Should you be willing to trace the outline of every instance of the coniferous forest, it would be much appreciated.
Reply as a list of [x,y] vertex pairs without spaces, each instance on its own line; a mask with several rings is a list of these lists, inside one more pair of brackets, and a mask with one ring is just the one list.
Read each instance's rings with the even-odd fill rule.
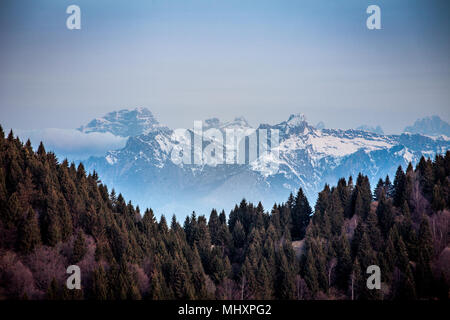
[[[103,184],[96,173],[87,173],[82,164],[76,165],[65,160],[60,163],[52,152],[47,152],[42,144],[34,151],[29,140],[24,144],[11,132],[6,136],[0,126],[0,299],[252,299],[381,299],[385,300],[448,299],[450,278],[449,224],[450,220],[450,151],[431,160],[422,158],[416,167],[398,168],[395,177],[381,178],[373,190],[363,173],[354,178],[341,178],[335,186],[325,185],[315,204],[309,203],[302,189],[288,197],[285,202],[268,208],[243,201],[227,214],[213,209],[208,217],[193,213],[183,221],[162,215],[158,222],[151,209],[142,210]],[[66,284],[68,265],[78,265],[81,270],[81,290],[68,290]],[[381,290],[368,290],[366,268],[371,265],[379,265],[381,272]]]

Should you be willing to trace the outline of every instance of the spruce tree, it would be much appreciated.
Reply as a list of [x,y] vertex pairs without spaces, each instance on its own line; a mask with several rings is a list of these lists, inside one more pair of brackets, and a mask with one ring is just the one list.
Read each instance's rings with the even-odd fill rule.
[[18,233],[18,248],[21,252],[26,253],[30,253],[37,246],[41,243],[41,237],[36,215],[33,209],[29,208],[27,215],[22,220],[19,226]]
[[74,242],[73,248],[72,259],[72,263],[76,263],[82,260],[84,256],[86,253],[87,249],[83,233],[79,231],[76,238]]
[[312,294],[314,295],[318,292],[319,288],[318,278],[315,264],[315,260],[311,250],[311,248],[310,248],[307,253],[306,257],[305,266],[304,277],[308,287]]
[[391,200],[388,200],[382,197],[379,202],[377,207],[376,214],[378,218],[378,225],[380,226],[380,230],[385,237],[386,237],[390,230],[394,222],[394,215]]
[[419,242],[419,251],[422,253],[425,263],[429,263],[431,260],[433,256],[433,244],[431,232],[427,216],[423,216],[420,224],[418,237],[420,241]]
[[294,239],[302,239],[304,236],[311,217],[312,210],[309,204],[308,200],[304,194],[302,188],[300,188],[295,199],[291,213],[292,215],[292,230],[291,234]]
[[394,206],[399,207],[401,207],[406,199],[406,176],[403,171],[401,166],[399,166],[396,172],[394,183]]
[[370,242],[369,238],[365,232],[364,232],[360,241],[360,243],[358,247],[357,256],[362,271],[365,272],[366,269],[371,265],[377,265],[378,263],[376,258],[376,254],[373,249]]
[[378,226],[378,219],[376,214],[372,211],[370,211],[366,220],[368,236],[372,247],[374,249],[377,251],[380,250],[383,243],[383,239],[380,230]]
[[16,192],[11,195],[9,199],[8,198],[7,208],[4,212],[5,214],[2,218],[3,221],[7,227],[13,227],[21,217],[21,206],[20,206],[18,197]]
[[235,248],[242,248],[244,245],[245,241],[245,237],[246,237],[244,229],[240,221],[238,220],[234,227],[233,232],[233,236],[234,244]]
[[338,261],[336,267],[336,281],[338,285],[341,289],[346,289],[347,287],[349,274],[351,273],[352,263],[349,243],[346,235],[342,234],[339,239],[339,243],[337,243],[336,248],[337,257]]
[[99,267],[95,269],[93,273],[92,284],[92,297],[96,300],[107,300],[108,298],[108,284],[106,274],[102,265],[99,266]]
[[394,192],[394,188],[390,180],[389,175],[387,175],[385,179],[384,186],[385,184],[385,194],[386,198],[392,198]]
[[444,209],[446,205],[446,202],[444,198],[443,197],[443,193],[441,185],[439,181],[435,184],[433,188],[432,199],[432,207],[434,211],[440,211]]
[[219,217],[216,210],[214,208],[211,212],[208,223],[209,232],[211,237],[211,243],[214,245],[219,245],[219,236],[220,224]]
[[380,198],[382,191],[383,193],[385,189],[385,185],[382,179],[380,178],[374,191],[374,200],[378,201]]
[[279,265],[277,281],[278,287],[277,297],[281,299],[285,299],[290,300],[294,299],[295,293],[295,275],[293,271],[291,266],[288,265],[288,262],[282,250],[280,252]]

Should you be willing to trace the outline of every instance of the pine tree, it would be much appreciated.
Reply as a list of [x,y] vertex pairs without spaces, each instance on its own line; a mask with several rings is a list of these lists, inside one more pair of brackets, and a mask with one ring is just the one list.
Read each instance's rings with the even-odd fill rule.
[[378,226],[378,219],[376,214],[372,211],[370,211],[368,215],[366,220],[368,236],[370,241],[371,246],[377,251],[380,250],[383,242],[383,239],[380,230]]
[[288,198],[287,205],[291,211],[291,213],[293,209],[295,204],[295,199],[293,193],[291,192]]
[[361,270],[365,272],[368,266],[373,265],[377,265],[378,263],[376,257],[376,255],[371,246],[369,238],[365,232],[364,232],[360,241],[360,243],[358,247],[357,256],[358,260],[360,264]]
[[385,188],[385,195],[387,199],[392,198],[394,192],[394,188],[390,180],[389,175],[387,175],[385,179],[385,184],[384,182]]
[[350,296],[351,300],[356,300],[359,296],[361,290],[362,276],[361,268],[358,259],[355,259],[354,263],[353,264],[351,273],[349,279],[349,286]]
[[423,156],[419,162],[418,166],[417,167],[419,172],[421,189],[424,195],[428,200],[432,200],[432,195],[434,184],[434,174],[433,167],[430,159],[426,160]]
[[382,192],[385,192],[385,185],[382,179],[380,178],[374,191],[374,200],[378,201],[380,198]]
[[3,221],[7,227],[11,227],[14,226],[21,217],[21,209],[18,198],[17,194],[16,192],[11,195],[11,196],[8,201],[7,205],[7,209],[5,210],[5,214],[2,218]]
[[344,210],[338,193],[337,189],[334,189],[331,196],[330,206],[329,211],[331,214],[330,218],[331,228],[331,233],[336,236],[340,234],[341,232],[342,227],[344,223]]
[[419,252],[415,270],[415,283],[417,284],[417,288],[416,293],[420,296],[425,297],[430,295],[432,287],[432,283],[433,279],[431,268],[430,261],[427,262],[426,253],[422,252]]
[[55,189],[51,188],[48,193],[46,197],[45,211],[41,214],[40,222],[41,232],[43,243],[48,245],[53,246],[60,242],[62,237],[61,234],[61,221],[58,212],[57,206],[58,196]]
[[277,295],[280,299],[286,299],[290,300],[294,299],[295,293],[295,275],[292,269],[288,264],[288,262],[282,250],[281,249],[279,260],[279,267],[277,281],[278,286]]
[[7,205],[8,196],[8,192],[6,186],[5,172],[3,168],[1,166],[0,169],[0,221],[6,222],[9,218],[8,217],[9,215]]
[[[61,197],[58,202],[58,210],[60,218],[61,224],[61,237],[63,241],[68,239],[73,232],[73,227],[72,218],[69,211],[67,204],[63,197]],[[89,228],[92,228],[96,226],[91,224],[90,223]]]
[[305,236],[306,229],[309,223],[312,212],[312,210],[306,197],[303,192],[302,188],[300,188],[295,199],[291,213],[292,217],[292,231],[291,231],[293,239],[301,239]]
[[443,193],[440,182],[438,180],[437,184],[435,184],[433,188],[432,199],[432,207],[434,211],[440,211],[444,209],[446,205],[445,199],[444,199],[442,195]]
[[163,285],[161,284],[165,283],[165,281],[162,275],[156,270],[153,275],[151,279],[151,291],[150,289],[151,295],[151,300],[160,300],[165,299],[167,298],[165,294],[164,295]]
[[359,247],[363,237],[367,230],[366,231],[366,226],[362,222],[358,222],[358,224],[354,231],[353,237],[351,243],[351,248],[352,256],[356,256]]
[[164,215],[161,215],[161,216],[159,224],[159,229],[162,234],[167,234],[168,232],[168,228],[166,219]]
[[226,215],[224,210],[223,209],[219,215],[219,218],[220,224],[224,225],[225,223],[226,225]]
[[176,263],[175,265],[174,278],[174,282],[173,282],[175,298],[180,299],[192,299],[193,295],[193,289],[188,282],[188,278],[186,273],[180,265]]
[[409,267],[409,259],[406,247],[403,240],[400,236],[397,242],[397,255],[396,253],[397,261],[397,265],[399,269],[403,272],[407,272],[406,271]]
[[433,256],[433,244],[431,232],[427,216],[423,216],[420,225],[418,238],[420,239],[419,250],[423,256],[424,262],[428,264],[431,260]]
[[246,236],[245,233],[244,229],[240,221],[238,220],[234,227],[233,232],[233,236],[234,244],[235,248],[242,248],[244,245]]
[[365,216],[364,208],[363,203],[362,197],[360,192],[359,189],[356,189],[355,194],[354,209],[353,213],[358,216],[362,218]]
[[391,200],[387,200],[382,197],[379,202],[377,207],[376,214],[378,218],[378,225],[380,226],[380,230],[384,236],[388,236],[387,235],[391,228],[394,222],[394,215]]
[[260,262],[257,271],[257,275],[256,279],[257,283],[256,290],[256,297],[257,299],[268,300],[273,299],[273,297],[272,280],[268,270],[267,260],[263,257]]
[[38,147],[37,154],[41,157],[45,157],[46,155],[46,151],[42,141],[41,141]]
[[410,301],[418,299],[417,298],[415,287],[415,283],[413,275],[410,266],[408,266],[406,270],[400,275],[400,279],[399,280],[395,285],[396,286],[394,294],[394,299],[401,300],[406,300]]
[[216,210],[214,208],[211,212],[210,217],[208,223],[209,232],[211,237],[211,243],[214,245],[219,245],[219,237],[220,223],[218,215]]
[[394,183],[394,206],[399,207],[401,207],[406,199],[406,176],[403,171],[401,166],[399,166],[396,172]]
[[347,288],[349,274],[351,273],[352,263],[349,244],[346,234],[341,234],[339,242],[336,246],[337,257],[338,261],[336,267],[336,281],[339,287],[343,289]]
[[317,293],[319,289],[319,286],[317,273],[313,255],[311,249],[312,248],[310,248],[307,253],[306,258],[304,276],[306,282],[309,289],[313,295]]
[[391,229],[388,236],[384,250],[384,256],[387,267],[389,272],[393,271],[396,264],[396,251],[395,244],[399,236],[396,233],[396,229],[392,228]]
[[83,233],[80,230],[77,235],[77,237],[74,242],[73,248],[72,259],[72,263],[76,263],[82,260],[84,256],[86,253],[87,249]]
[[92,297],[96,300],[107,300],[108,298],[108,286],[106,274],[102,265],[99,266],[99,267],[95,269],[93,273],[92,286]]
[[21,222],[19,226],[18,235],[18,248],[21,252],[26,253],[30,253],[34,248],[40,244],[41,240],[40,230],[38,224],[37,220],[36,215],[33,209],[29,208],[28,212],[25,218]]
[[[371,189],[368,177],[361,174],[359,174],[357,180],[355,191],[355,196],[354,201],[355,205],[355,213],[364,219],[365,219],[367,215],[370,210],[370,205],[372,200],[372,196]],[[356,202],[359,201],[359,203]]]

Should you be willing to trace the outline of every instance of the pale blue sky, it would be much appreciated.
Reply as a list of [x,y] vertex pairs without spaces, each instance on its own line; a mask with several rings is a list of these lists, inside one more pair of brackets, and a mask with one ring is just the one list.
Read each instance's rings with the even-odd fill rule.
[[[313,125],[322,119],[328,127],[351,128],[362,124],[381,125],[387,133],[397,133],[417,118],[435,114],[450,122],[450,1],[424,0],[371,1],[301,0],[246,0],[74,1],[32,1],[0,1],[0,122],[5,128],[30,129],[55,128],[75,128],[112,110],[145,106],[153,112],[159,121],[172,127],[191,127],[194,120],[216,116],[225,120],[242,115],[255,125],[264,122],[275,123],[285,120],[292,113],[303,112]],[[66,30],[66,7],[71,4],[80,5],[82,15],[82,29],[77,31]],[[382,15],[382,30],[370,31],[366,28],[366,7],[371,4],[379,4]]]

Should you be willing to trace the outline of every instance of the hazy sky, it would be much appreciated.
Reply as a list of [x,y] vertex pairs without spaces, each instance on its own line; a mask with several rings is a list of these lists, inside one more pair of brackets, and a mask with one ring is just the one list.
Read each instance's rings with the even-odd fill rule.
[[[348,0],[344,1],[328,0],[234,0],[84,1],[42,0],[38,1],[2,0],[0,4],[0,122],[5,128],[30,129],[55,128],[75,128],[112,110],[145,106],[153,112],[159,121],[172,127],[191,127],[194,120],[217,116],[225,120],[242,115],[252,124],[282,122],[292,113],[303,112],[312,125],[321,120],[329,127],[350,128],[363,124],[381,125],[386,133],[399,132],[416,118],[436,114],[450,122],[450,1],[415,0]],[[366,27],[366,7],[374,3],[381,7],[382,30],[369,31]],[[66,25],[66,9],[71,3],[81,6],[81,30],[67,30]]]

